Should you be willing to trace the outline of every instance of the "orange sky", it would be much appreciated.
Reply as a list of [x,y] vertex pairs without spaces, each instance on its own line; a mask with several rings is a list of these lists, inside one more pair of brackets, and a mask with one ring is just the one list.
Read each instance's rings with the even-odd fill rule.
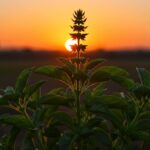
[[66,40],[70,37],[68,32],[71,32],[70,25],[72,25],[71,19],[74,10],[80,8],[84,10],[88,19],[87,22],[88,27],[87,31],[89,34],[85,43],[88,44],[88,49],[107,48],[105,49],[121,48],[150,47],[150,10],[149,8],[150,4],[150,0],[81,0],[16,0],[0,0],[0,47],[25,47],[42,48],[55,50],[58,49],[62,50],[65,49],[64,45]]

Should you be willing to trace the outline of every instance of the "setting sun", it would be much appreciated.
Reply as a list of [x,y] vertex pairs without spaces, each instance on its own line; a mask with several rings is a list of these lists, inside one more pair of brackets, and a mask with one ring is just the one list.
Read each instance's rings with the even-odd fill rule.
[[77,44],[77,40],[72,39],[68,39],[65,44],[65,46],[68,51],[72,51],[72,50],[71,46]]

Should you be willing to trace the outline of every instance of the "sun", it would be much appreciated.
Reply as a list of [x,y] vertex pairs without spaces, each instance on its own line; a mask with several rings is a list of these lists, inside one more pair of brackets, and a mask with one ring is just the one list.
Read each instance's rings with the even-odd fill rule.
[[77,44],[77,40],[72,39],[68,39],[65,44],[65,46],[68,51],[72,51],[72,50],[71,46]]

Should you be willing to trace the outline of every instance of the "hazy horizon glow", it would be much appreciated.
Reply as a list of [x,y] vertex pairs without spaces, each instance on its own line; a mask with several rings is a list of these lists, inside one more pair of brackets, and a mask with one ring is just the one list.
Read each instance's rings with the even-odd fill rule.
[[77,0],[36,0],[1,0],[0,3],[0,47],[29,47],[34,48],[57,49],[64,50],[65,48],[64,43],[65,45],[66,40],[70,38],[69,33],[72,32],[70,28],[72,24],[71,18],[74,11],[80,8],[84,10],[87,18],[88,18],[87,23],[88,27],[87,31],[89,34],[87,37],[86,44],[88,44],[88,49],[106,48],[107,49],[121,48],[128,47],[126,48],[145,47],[150,48],[150,10],[149,8],[150,4],[149,0],[110,0],[94,0],[90,1],[84,0],[83,1]]

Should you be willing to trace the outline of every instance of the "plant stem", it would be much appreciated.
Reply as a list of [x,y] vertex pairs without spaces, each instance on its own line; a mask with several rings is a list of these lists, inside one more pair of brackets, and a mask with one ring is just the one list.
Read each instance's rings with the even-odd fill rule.
[[46,149],[43,142],[42,135],[41,131],[38,131],[37,136],[39,137],[37,137],[39,142],[39,146],[40,150],[46,150]]
[[[80,100],[79,91],[77,89],[77,99],[76,97],[77,101],[76,104],[77,102],[77,115],[79,125],[80,123]],[[78,83],[77,84],[78,86]]]
[[144,150],[144,142],[142,141],[140,145],[140,150]]
[[[76,99],[77,112],[77,116],[78,124],[80,124],[80,83],[79,79],[77,79],[77,83],[76,92],[77,90]],[[80,41],[78,38],[78,46],[77,51],[77,55],[78,61],[80,58],[80,51],[79,47]],[[79,72],[80,66],[79,61],[77,63],[77,74]]]

